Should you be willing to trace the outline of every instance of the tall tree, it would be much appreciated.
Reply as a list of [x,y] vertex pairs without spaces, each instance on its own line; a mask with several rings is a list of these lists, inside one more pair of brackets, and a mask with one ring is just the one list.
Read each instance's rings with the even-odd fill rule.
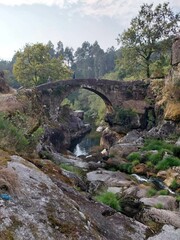
[[70,71],[67,66],[66,67],[61,56],[56,58],[51,57],[49,50],[50,50],[48,45],[43,45],[42,43],[38,43],[32,45],[28,44],[21,50],[16,53],[15,61],[13,68],[13,72],[18,82],[24,86],[29,87],[37,85],[46,82],[49,76],[54,80],[68,78],[71,72]]
[[[153,53],[157,52],[158,42],[163,41],[169,38],[174,35],[178,32],[178,26],[180,19],[180,14],[174,14],[170,8],[168,3],[166,3],[157,5],[153,10],[153,4],[148,5],[147,3],[142,5],[137,17],[133,18],[130,24],[130,27],[120,35],[118,37],[117,41],[122,43],[122,45],[127,52],[134,51],[135,60],[139,60],[139,64],[141,64],[145,68],[146,72],[146,76],[149,78],[151,74],[150,71],[150,65],[152,58]],[[132,55],[128,54],[131,59],[132,61]]]

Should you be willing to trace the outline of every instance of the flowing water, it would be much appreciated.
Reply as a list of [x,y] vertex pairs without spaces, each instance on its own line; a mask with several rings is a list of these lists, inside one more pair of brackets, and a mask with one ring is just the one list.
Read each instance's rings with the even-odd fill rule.
[[93,130],[83,138],[81,142],[76,144],[72,149],[69,149],[77,156],[85,155],[84,156],[91,154],[90,153],[92,148],[96,146],[99,146],[100,142],[101,133],[99,133],[94,130]]

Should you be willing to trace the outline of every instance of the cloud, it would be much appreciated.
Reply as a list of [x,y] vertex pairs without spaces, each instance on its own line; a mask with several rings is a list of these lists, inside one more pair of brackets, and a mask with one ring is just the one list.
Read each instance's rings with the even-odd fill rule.
[[[131,18],[136,15],[140,7],[143,3],[152,3],[152,0],[135,0],[137,1],[131,0],[27,0],[0,0],[0,4],[11,6],[26,4],[27,5],[37,4],[41,4],[49,6],[57,6],[60,8],[64,8],[77,11],[81,14],[86,15],[99,17],[104,16],[120,18],[124,17],[125,19],[131,17]],[[180,10],[180,1],[174,0],[169,0],[171,8],[172,6],[174,10]],[[159,3],[164,3],[164,0],[154,0],[154,5],[157,5]]]

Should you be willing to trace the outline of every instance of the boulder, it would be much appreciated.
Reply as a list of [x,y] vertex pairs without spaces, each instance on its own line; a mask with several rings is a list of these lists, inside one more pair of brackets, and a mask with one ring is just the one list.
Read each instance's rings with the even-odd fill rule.
[[163,209],[171,210],[175,210],[177,207],[176,199],[174,197],[170,196],[166,196],[160,195],[161,196],[157,196],[149,198],[141,198],[140,201],[144,203],[146,205],[154,207],[159,205],[161,204]]
[[[143,219],[147,221],[152,221],[156,223],[166,224],[171,225],[177,228],[180,228],[180,215],[179,211],[173,211],[161,209],[158,209],[153,207],[151,208],[144,208],[142,214],[142,222],[144,222]],[[170,239],[172,239],[171,237]]]
[[0,233],[0,239],[28,240],[31,239],[49,239],[53,240],[60,239],[77,239],[81,240],[86,239],[90,240],[103,239],[101,240],[110,239],[117,240],[121,239],[140,240],[146,239],[148,228],[144,225],[119,213],[107,206],[89,199],[84,195],[80,193],[71,186],[62,181],[62,174],[58,167],[50,169],[44,168],[41,166],[44,172],[39,169],[33,164],[18,156],[12,156],[10,161],[7,166],[7,170],[13,172],[18,182],[16,185],[19,189],[16,193],[12,191],[10,197],[14,200],[0,200],[0,207],[1,224]]
[[117,132],[113,131],[108,128],[106,128],[102,133],[102,135],[100,141],[100,146],[101,146],[106,149],[108,149],[119,140],[120,136]]
[[166,225],[168,224],[164,225],[160,233],[152,237],[149,237],[148,240],[167,240],[171,239],[174,240],[178,240],[180,235],[180,230],[179,228],[177,229],[171,225]]

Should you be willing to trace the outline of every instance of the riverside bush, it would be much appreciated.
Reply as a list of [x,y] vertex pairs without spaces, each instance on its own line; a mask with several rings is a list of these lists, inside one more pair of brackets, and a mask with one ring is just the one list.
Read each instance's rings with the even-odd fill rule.
[[169,156],[159,162],[156,166],[156,169],[159,170],[165,170],[171,167],[176,166],[180,166],[180,159],[176,157],[172,156]]
[[162,155],[159,151],[158,153],[152,154],[151,153],[148,157],[148,160],[153,164],[155,165],[160,161],[162,160]]
[[128,160],[132,162],[132,161],[137,160],[141,160],[141,156],[139,152],[134,152],[130,153],[127,157]]
[[143,148],[142,146],[142,150],[149,150],[147,151],[154,150],[159,150],[166,149],[172,151],[173,149],[173,145],[165,142],[165,141],[154,139],[146,139]]
[[116,194],[115,194],[111,192],[104,192],[95,197],[95,199],[99,202],[103,203],[113,208],[118,211],[120,211],[121,210],[120,203],[119,199],[117,198]]
[[174,156],[179,157],[180,159],[180,146],[174,146],[172,151],[173,151]]

